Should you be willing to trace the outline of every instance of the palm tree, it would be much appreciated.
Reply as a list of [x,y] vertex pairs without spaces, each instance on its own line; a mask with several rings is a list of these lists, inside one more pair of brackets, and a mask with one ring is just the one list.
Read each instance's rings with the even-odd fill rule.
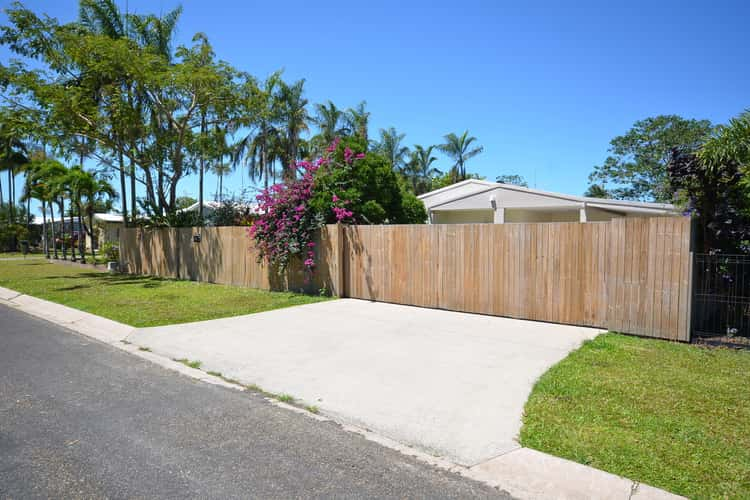
[[21,199],[23,201],[29,201],[35,199],[41,202],[41,206],[43,219],[42,233],[43,241],[43,251],[47,258],[50,258],[47,218],[47,206],[50,196],[50,191],[49,184],[42,174],[41,164],[32,160],[28,165],[26,172],[26,181],[23,193]]
[[472,148],[471,144],[477,141],[476,137],[469,136],[467,130],[461,136],[451,133],[444,136],[446,142],[437,148],[443,152],[451,158],[455,162],[451,170],[454,183],[466,179],[466,169],[465,165],[468,160],[483,152],[483,147],[479,146]]
[[[0,172],[6,171],[8,176],[8,187],[9,223],[15,223],[14,211],[16,201],[15,192],[15,175],[28,160],[26,146],[21,139],[22,132],[16,122],[8,113],[3,113],[0,117]],[[2,193],[2,187],[0,184],[0,206],[3,202]]]
[[42,204],[45,250],[47,257],[50,256],[49,250],[48,235],[46,219],[47,208],[49,208],[52,225],[51,229],[53,256],[56,260],[58,256],[56,241],[56,233],[53,203],[56,199],[57,193],[57,184],[59,178],[66,175],[67,170],[59,161],[41,156],[29,162],[27,170],[27,179],[26,190],[23,196],[25,200],[32,198],[38,199]]
[[223,177],[231,173],[234,169],[233,164],[231,163],[221,161],[216,163],[210,167],[213,174],[217,176],[217,184],[218,182],[217,191],[217,197],[218,201],[223,201]]
[[128,15],[128,21],[131,32],[130,36],[136,40],[141,46],[148,47],[164,57],[170,62],[172,58],[172,46],[176,31],[177,23],[183,11],[182,6],[179,6],[162,16],[148,15],[144,16],[134,15]]
[[370,112],[366,111],[366,101],[361,101],[355,108],[351,108],[346,111],[344,115],[344,119],[346,127],[351,133],[358,136],[363,139],[365,144],[369,145],[368,136],[368,132]]
[[325,104],[315,104],[316,115],[311,120],[320,130],[320,139],[324,145],[330,144],[336,136],[342,135],[347,131],[341,126],[343,121],[344,113],[330,100]]
[[385,157],[389,162],[394,170],[401,172],[405,163],[405,159],[409,153],[408,147],[401,145],[405,137],[405,134],[399,134],[393,126],[387,129],[380,129],[380,141],[375,144],[374,150]]
[[238,124],[250,127],[251,131],[234,146],[232,156],[235,167],[243,161],[248,167],[249,178],[254,182],[264,180],[266,189],[269,184],[269,179],[275,176],[274,165],[279,156],[281,138],[279,130],[276,125],[281,113],[277,91],[281,77],[278,72],[267,78],[262,87],[257,86],[253,80],[247,81],[244,86],[246,115],[238,120]]
[[281,106],[281,123],[284,130],[283,136],[282,169],[282,176],[285,181],[293,180],[295,173],[294,166],[299,157],[298,152],[301,134],[309,129],[307,123],[309,119],[307,108],[308,100],[303,96],[305,79],[302,79],[290,85],[280,80],[279,89],[279,99]]
[[420,145],[415,145],[411,154],[411,158],[405,169],[407,176],[411,181],[415,194],[421,194],[430,190],[433,177],[441,174],[441,171],[431,165],[438,159],[431,154],[436,146],[429,146],[426,148]]
[[[97,203],[105,198],[115,198],[115,192],[112,186],[105,180],[99,177],[95,174],[84,170],[78,166],[71,168],[71,182],[75,195],[74,199],[77,207],[78,222],[84,237],[79,237],[79,252],[81,256],[81,262],[85,262],[85,233],[90,236],[92,245],[91,246],[92,258],[95,262],[95,252],[93,222],[94,209]],[[83,218],[84,214],[88,220],[88,226],[85,225]]]

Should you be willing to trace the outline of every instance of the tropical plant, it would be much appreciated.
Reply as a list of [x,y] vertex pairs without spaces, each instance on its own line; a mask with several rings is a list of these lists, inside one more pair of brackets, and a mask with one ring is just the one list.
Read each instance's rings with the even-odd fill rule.
[[235,166],[244,163],[248,169],[248,175],[252,181],[263,181],[267,189],[271,181],[275,182],[275,163],[280,156],[281,134],[276,125],[282,116],[277,92],[281,79],[279,73],[274,73],[263,82],[262,86],[258,86],[252,78],[247,78],[240,90],[241,116],[235,121],[238,126],[248,127],[250,131],[233,147],[232,158]]
[[[337,170],[349,170],[354,162],[364,157],[349,152],[342,163],[334,158],[335,147],[330,147],[327,155],[312,162],[302,161],[295,164],[301,175],[287,183],[274,185],[257,196],[259,204],[259,215],[248,230],[248,235],[255,240],[255,245],[259,252],[259,259],[265,259],[280,272],[284,271],[294,257],[300,257],[306,270],[311,274],[315,266],[314,233],[325,224],[327,215],[332,215],[338,222],[350,220],[353,214],[346,206],[347,202],[335,194],[322,203],[316,189],[316,174],[321,167],[330,171]],[[311,200],[318,194],[318,203],[314,204]]]
[[285,181],[290,181],[294,178],[296,170],[295,165],[299,157],[299,149],[302,133],[307,131],[309,118],[307,107],[308,101],[304,96],[304,88],[305,80],[303,79],[288,85],[281,79],[279,83],[280,123],[283,130],[281,159],[282,177]]
[[[15,182],[16,174],[28,160],[28,152],[25,144],[22,138],[25,132],[17,113],[13,113],[6,109],[0,110],[0,173],[7,172],[8,194],[7,200],[10,211],[10,218],[14,219],[13,212],[16,203]],[[3,203],[2,190],[2,186],[0,183],[0,204]]]
[[409,155],[409,149],[402,144],[405,137],[404,133],[398,133],[394,127],[386,129],[380,129],[380,140],[374,144],[373,151],[382,156],[388,161],[392,169],[399,172],[403,170],[407,156]]
[[369,146],[369,140],[368,136],[369,132],[369,124],[370,112],[366,111],[366,101],[361,101],[356,107],[348,109],[344,114],[345,127],[349,133],[358,137],[364,142],[364,144]]
[[319,128],[319,141],[326,145],[331,144],[335,137],[343,135],[347,132],[343,125],[344,112],[339,109],[331,100],[324,104],[315,104],[315,116],[310,120]]
[[482,146],[472,147],[472,144],[477,141],[476,137],[468,135],[468,130],[459,136],[454,133],[450,133],[444,136],[445,143],[438,146],[440,150],[452,159],[454,163],[450,170],[453,183],[467,179],[466,166],[466,162],[484,151]]
[[409,181],[412,189],[415,194],[421,194],[432,190],[432,179],[442,172],[431,165],[438,159],[431,155],[436,146],[429,146],[426,148],[421,145],[415,145],[411,153],[411,157],[404,169],[404,174]]

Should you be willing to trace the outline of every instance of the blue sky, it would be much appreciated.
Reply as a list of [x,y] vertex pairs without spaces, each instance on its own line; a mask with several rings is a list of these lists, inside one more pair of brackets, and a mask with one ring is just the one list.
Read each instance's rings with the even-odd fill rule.
[[[206,32],[219,57],[261,78],[282,67],[288,80],[304,78],[310,103],[332,100],[340,107],[350,107],[365,99],[372,114],[372,136],[378,129],[393,126],[406,134],[406,145],[440,143],[444,134],[469,129],[486,151],[468,164],[468,169],[492,179],[500,173],[517,173],[526,177],[532,187],[581,195],[593,166],[605,160],[609,139],[626,131],[635,120],[659,114],[674,114],[723,122],[750,106],[750,39],[747,35],[750,1],[613,2],[387,1],[372,2],[308,1],[265,2],[224,0],[185,1],[177,41],[187,44],[195,32]],[[77,16],[77,0],[58,0],[54,2],[28,1],[24,5],[66,21]],[[128,0],[128,9],[137,13],[168,11],[179,2]],[[224,182],[235,192],[250,184],[242,171]],[[179,188],[180,194],[195,194],[197,182],[192,178]],[[215,190],[215,180],[207,181],[207,194]],[[449,168],[448,160],[441,157],[437,167]],[[7,61],[8,53],[2,48],[0,55]]]

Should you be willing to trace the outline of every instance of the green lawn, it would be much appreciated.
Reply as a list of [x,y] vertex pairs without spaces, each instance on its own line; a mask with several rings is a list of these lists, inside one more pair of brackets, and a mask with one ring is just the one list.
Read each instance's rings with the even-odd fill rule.
[[145,327],[196,321],[246,314],[326,300],[322,297],[280,292],[272,292],[229,286],[136,276],[101,273],[84,269],[52,263],[37,259],[29,261],[0,261],[0,286],[79,309],[137,327]]
[[[15,258],[23,258],[24,254],[20,252],[0,252],[0,259]],[[40,253],[30,253],[26,255],[26,258],[41,258],[45,256]]]
[[693,498],[750,498],[750,352],[716,349],[606,333],[585,344],[541,377],[526,404],[521,440],[522,445],[566,458]]

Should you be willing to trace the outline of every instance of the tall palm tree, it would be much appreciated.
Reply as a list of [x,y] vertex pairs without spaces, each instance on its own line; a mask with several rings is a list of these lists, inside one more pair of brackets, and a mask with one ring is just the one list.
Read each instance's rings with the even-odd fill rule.
[[336,136],[342,135],[346,132],[342,126],[344,114],[330,99],[326,104],[315,104],[315,115],[311,120],[319,129],[320,140],[326,145],[330,144]]
[[401,145],[406,135],[398,133],[394,127],[386,129],[380,129],[380,140],[374,145],[374,150],[385,157],[389,162],[394,170],[398,171],[402,171],[405,163],[405,160],[409,153],[408,147]]
[[[28,154],[26,146],[21,138],[23,133],[20,129],[16,121],[8,113],[3,113],[0,117],[0,172],[7,172],[8,189],[9,222],[13,223],[15,220],[14,212],[16,200],[15,191],[15,176],[22,166],[28,162]],[[2,187],[0,184],[0,204],[3,204],[2,191]]]
[[362,101],[354,108],[350,108],[345,112],[344,119],[347,129],[353,134],[363,139],[365,144],[369,145],[368,133],[370,112],[366,111],[366,101]]
[[285,181],[293,179],[295,175],[294,165],[299,158],[298,152],[302,133],[308,130],[309,115],[307,109],[308,100],[304,96],[304,86],[305,80],[301,79],[290,85],[281,80],[279,87],[279,98],[281,106],[281,124],[284,131],[283,135],[282,176]]
[[32,199],[40,200],[43,220],[42,231],[43,252],[48,259],[50,257],[48,228],[47,223],[47,205],[50,198],[50,188],[49,184],[42,174],[42,165],[36,161],[32,161],[27,165],[26,174],[26,180],[21,199],[23,201],[29,201]]
[[415,145],[411,154],[411,158],[405,168],[407,176],[411,181],[414,192],[418,195],[431,190],[432,178],[436,175],[440,175],[441,171],[431,165],[438,159],[431,154],[436,146],[429,146],[426,148],[420,145]]
[[217,176],[217,198],[219,202],[223,201],[223,178],[234,170],[233,164],[230,162],[225,162],[221,161],[213,164],[210,168],[212,173]]
[[277,125],[281,115],[280,104],[277,93],[281,75],[277,72],[268,77],[261,87],[257,85],[250,79],[243,85],[245,115],[237,121],[239,125],[250,127],[251,131],[233,147],[232,159],[235,166],[244,163],[248,168],[249,177],[253,182],[263,180],[267,189],[271,178],[275,176],[274,164],[279,157],[281,135]]
[[[70,188],[70,176],[67,168],[60,163],[61,168],[57,168],[51,175],[51,183],[52,197],[57,205],[61,223],[60,228],[60,233],[61,247],[63,260],[67,260],[67,249],[65,235],[65,224],[64,220],[65,214],[65,199],[69,196]],[[54,219],[54,211],[51,211],[52,216]],[[72,233],[72,224],[71,231]],[[72,210],[72,202],[71,207]]]
[[459,136],[453,133],[448,134],[444,136],[446,142],[438,146],[439,149],[451,158],[454,162],[451,171],[453,182],[461,181],[466,179],[466,169],[465,165],[468,160],[483,152],[483,146],[472,147],[472,145],[477,139],[473,136],[468,136],[468,130]]

